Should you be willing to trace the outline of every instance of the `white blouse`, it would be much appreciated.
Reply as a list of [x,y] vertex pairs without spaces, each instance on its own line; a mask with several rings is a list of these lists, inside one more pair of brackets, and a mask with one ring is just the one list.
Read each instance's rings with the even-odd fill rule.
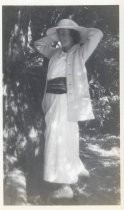
[[47,79],[49,80],[57,77],[66,77],[66,67],[67,53],[62,51],[61,51],[59,55],[57,56],[56,57],[49,67],[47,75]]

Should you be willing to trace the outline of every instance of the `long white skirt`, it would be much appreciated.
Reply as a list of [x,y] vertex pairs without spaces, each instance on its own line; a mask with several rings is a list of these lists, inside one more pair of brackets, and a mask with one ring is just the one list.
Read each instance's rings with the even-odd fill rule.
[[68,120],[67,99],[67,95],[65,94],[53,94],[47,93],[44,100],[45,112],[45,120],[46,124],[45,137],[44,160],[44,180],[49,182],[60,183],[65,183],[69,184],[76,183],[78,180],[78,175],[85,170],[86,170],[84,166],[79,157],[79,136],[78,123],[76,122],[72,122]]

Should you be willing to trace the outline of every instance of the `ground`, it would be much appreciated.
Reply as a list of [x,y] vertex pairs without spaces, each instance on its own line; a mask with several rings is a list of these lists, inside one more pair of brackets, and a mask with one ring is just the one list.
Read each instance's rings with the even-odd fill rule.
[[[53,186],[49,184],[43,183],[41,179],[40,185],[38,182],[38,174],[34,168],[32,174],[33,178],[30,179],[30,183],[32,183],[32,179],[35,187],[31,184],[28,185],[30,189],[28,193],[28,205],[116,205],[120,204],[120,162],[119,137],[110,135],[110,134],[106,135],[89,138],[87,135],[85,138],[80,138],[80,156],[82,161],[83,161],[90,173],[90,177],[88,178],[80,177],[78,183],[73,187],[74,195],[74,199],[50,199],[51,192],[58,186]],[[37,174],[37,180],[34,180],[35,174]]]

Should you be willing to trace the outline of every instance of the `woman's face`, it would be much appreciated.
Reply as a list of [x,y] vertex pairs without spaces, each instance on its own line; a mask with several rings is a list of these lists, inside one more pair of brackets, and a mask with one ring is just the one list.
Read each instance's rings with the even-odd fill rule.
[[58,29],[57,31],[59,39],[62,45],[62,47],[68,50],[69,49],[73,46],[74,42],[73,44],[73,39],[70,34],[70,30],[68,29]]

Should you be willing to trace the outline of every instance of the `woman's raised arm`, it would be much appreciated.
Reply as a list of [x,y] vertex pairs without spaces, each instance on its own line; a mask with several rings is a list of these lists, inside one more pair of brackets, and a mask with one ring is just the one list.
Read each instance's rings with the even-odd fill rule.
[[40,53],[49,59],[50,59],[54,52],[56,52],[57,49],[54,47],[52,47],[53,40],[48,36],[47,36],[45,37],[44,37],[34,42],[34,45],[38,52]]
[[85,62],[87,61],[87,60],[94,51],[96,48],[98,44],[102,38],[103,36],[103,32],[101,30],[94,28],[87,28],[85,32],[85,35],[86,39],[84,43],[81,48],[82,52],[82,55]]

